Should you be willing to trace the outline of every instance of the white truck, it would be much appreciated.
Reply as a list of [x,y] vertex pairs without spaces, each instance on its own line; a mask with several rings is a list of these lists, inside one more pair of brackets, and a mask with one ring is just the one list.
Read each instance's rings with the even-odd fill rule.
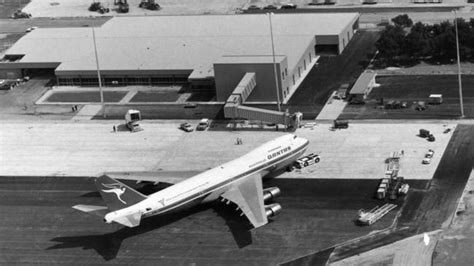
[[135,110],[129,109],[131,110],[128,110],[125,116],[125,123],[128,129],[132,132],[142,131],[144,129],[140,127],[139,122],[141,119],[141,115],[139,110]]
[[312,153],[308,155],[298,159],[295,161],[294,166],[299,169],[301,169],[308,166],[319,162],[320,160],[320,159],[319,155]]

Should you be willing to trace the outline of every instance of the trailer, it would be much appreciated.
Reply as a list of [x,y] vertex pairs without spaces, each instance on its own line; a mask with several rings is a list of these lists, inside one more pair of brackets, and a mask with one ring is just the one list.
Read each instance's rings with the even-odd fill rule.
[[362,225],[370,225],[376,222],[382,218],[384,216],[397,207],[397,205],[388,203],[380,207],[378,206],[369,211],[366,211],[362,209],[358,211],[358,216],[357,222]]
[[441,104],[443,101],[442,94],[431,94],[429,97],[429,104]]

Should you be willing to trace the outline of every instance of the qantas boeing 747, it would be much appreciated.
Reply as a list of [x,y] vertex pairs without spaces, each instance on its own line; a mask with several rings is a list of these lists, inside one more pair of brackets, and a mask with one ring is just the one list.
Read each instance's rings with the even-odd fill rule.
[[[220,199],[227,202],[232,202],[238,206],[242,214],[246,216],[255,229],[268,223],[268,218],[274,215],[281,210],[281,206],[276,203],[265,205],[269,201],[280,194],[280,190],[276,187],[263,189],[262,184],[262,178],[268,174],[287,169],[307,150],[309,140],[289,134],[277,138],[264,144],[241,157],[189,178],[157,192],[147,196],[108,176],[104,175],[96,179],[96,186],[108,207],[108,211],[104,218],[105,223],[116,222],[129,227],[135,227],[139,225],[142,218],[162,214],[195,204],[208,202]],[[72,208],[88,213],[106,210],[107,208],[102,206],[77,205]],[[137,181],[145,181],[160,182],[159,177],[147,178],[141,178]],[[137,179],[131,177],[125,179]]]

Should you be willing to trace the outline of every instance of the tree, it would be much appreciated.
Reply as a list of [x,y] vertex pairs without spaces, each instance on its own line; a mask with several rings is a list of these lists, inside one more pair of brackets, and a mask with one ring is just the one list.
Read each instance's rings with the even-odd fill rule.
[[431,37],[432,37],[430,33],[431,28],[418,21],[411,29],[410,33],[406,36],[404,46],[404,53],[411,57],[418,58],[430,56],[431,49],[432,49],[430,41]]
[[389,25],[382,31],[380,38],[376,43],[376,47],[379,51],[380,56],[384,58],[389,60],[401,55],[402,49],[404,43],[405,33],[402,27]]
[[407,14],[402,14],[404,15],[399,15],[392,19],[392,21],[395,25],[396,26],[400,26],[404,28],[410,27],[413,25],[413,21],[409,18]]

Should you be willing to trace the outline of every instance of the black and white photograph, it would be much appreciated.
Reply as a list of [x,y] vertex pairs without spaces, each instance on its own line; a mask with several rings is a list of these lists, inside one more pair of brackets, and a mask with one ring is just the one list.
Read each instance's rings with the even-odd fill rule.
[[222,265],[342,266],[349,265],[471,265],[474,260],[474,91],[474,0],[0,0],[0,265],[174,265],[193,266]]

